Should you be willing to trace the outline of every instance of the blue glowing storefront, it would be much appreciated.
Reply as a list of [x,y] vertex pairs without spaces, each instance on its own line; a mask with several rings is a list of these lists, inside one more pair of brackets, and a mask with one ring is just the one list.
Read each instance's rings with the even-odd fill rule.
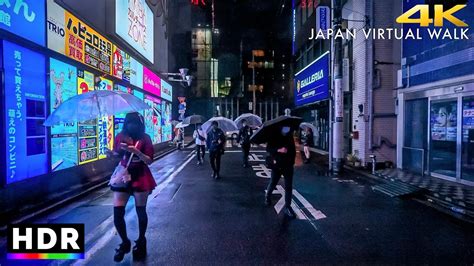
[[[87,24],[51,0],[24,0],[19,2],[20,8],[14,9],[15,1],[9,6],[0,2],[0,29],[1,61],[4,73],[3,87],[1,89],[0,113],[1,143],[0,185],[9,185],[36,177],[42,177],[32,183],[43,181],[44,177],[56,175],[62,171],[76,171],[82,174],[101,167],[87,167],[88,164],[95,164],[106,158],[105,149],[113,149],[115,136],[121,131],[125,114],[119,114],[113,117],[101,117],[94,120],[58,125],[48,128],[43,126],[44,119],[64,101],[79,94],[94,90],[118,90],[132,94],[145,101],[152,101],[149,113],[154,124],[150,128],[154,145],[171,140],[171,114],[172,86],[163,80],[156,84],[161,84],[155,94],[143,90],[143,65],[124,50],[117,46]],[[87,35],[94,36],[99,42],[88,42]]]

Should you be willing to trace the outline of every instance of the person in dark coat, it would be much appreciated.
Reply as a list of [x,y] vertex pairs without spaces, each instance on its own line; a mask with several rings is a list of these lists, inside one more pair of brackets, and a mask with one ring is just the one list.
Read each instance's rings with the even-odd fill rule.
[[212,177],[216,179],[220,179],[220,169],[221,157],[224,151],[224,147],[226,139],[224,132],[218,127],[218,123],[214,120],[211,125],[212,129],[208,132],[206,141],[209,152],[210,163],[213,171]]
[[269,140],[266,149],[269,156],[267,159],[267,163],[269,163],[272,170],[271,180],[268,186],[265,198],[265,205],[270,206],[271,204],[271,196],[282,175],[284,177],[285,185],[285,203],[284,212],[288,217],[293,218],[297,217],[294,211],[291,207],[292,197],[293,179],[296,150],[291,128],[289,127],[281,127],[280,134]]
[[240,143],[243,153],[243,167],[245,168],[249,166],[248,158],[251,146],[250,137],[252,136],[253,132],[251,128],[247,125],[247,121],[243,119],[242,123],[243,127],[239,130],[238,141]]
[[304,154],[305,156],[304,163],[309,163],[311,154],[310,151],[310,147],[313,146],[313,139],[314,137],[312,131],[309,127],[306,127],[303,131],[301,135],[301,142],[303,146]]

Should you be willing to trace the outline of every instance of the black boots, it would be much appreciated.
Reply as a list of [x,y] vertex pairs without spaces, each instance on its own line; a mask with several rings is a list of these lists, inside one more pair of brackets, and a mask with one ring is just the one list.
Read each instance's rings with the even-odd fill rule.
[[137,239],[139,240],[135,241],[135,245],[132,252],[133,254],[133,259],[137,261],[141,261],[141,260],[145,259],[146,255],[147,255],[146,238],[141,238],[143,239]]
[[119,246],[119,247],[115,249],[114,261],[117,262],[121,262],[126,254],[130,252],[131,248],[131,244],[129,240],[128,242],[122,242]]

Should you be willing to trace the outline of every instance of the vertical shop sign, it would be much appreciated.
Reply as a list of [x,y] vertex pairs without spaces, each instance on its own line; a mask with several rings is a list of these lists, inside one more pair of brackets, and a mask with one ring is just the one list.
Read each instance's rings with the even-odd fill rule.
[[26,179],[35,176],[47,173],[48,169],[47,163],[48,159],[47,152],[47,143],[46,130],[43,125],[46,115],[46,104],[45,95],[46,91],[45,78],[45,60],[44,56],[12,43],[5,41],[3,43],[3,55],[5,76],[5,108],[4,112],[5,130],[6,173],[1,175],[6,177],[7,184]]

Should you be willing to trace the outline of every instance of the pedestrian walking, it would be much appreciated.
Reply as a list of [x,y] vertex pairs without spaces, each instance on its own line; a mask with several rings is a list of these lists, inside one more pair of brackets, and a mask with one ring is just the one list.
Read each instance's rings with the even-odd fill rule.
[[138,219],[139,231],[139,236],[133,249],[133,258],[136,260],[141,260],[145,258],[147,254],[145,233],[147,228],[148,220],[146,209],[147,201],[148,197],[152,190],[156,187],[156,183],[148,166],[152,163],[154,152],[152,141],[149,135],[145,133],[145,127],[142,116],[137,113],[128,113],[125,118],[122,131],[116,136],[114,154],[122,158],[121,165],[126,166],[131,155],[132,157],[131,162],[128,167],[128,171],[131,177],[131,181],[124,186],[118,187],[110,186],[113,193],[114,215],[114,224],[122,242],[115,251],[114,260],[118,262],[122,261],[126,253],[130,252],[131,248],[131,243],[127,235],[125,218],[125,207],[130,197],[133,196],[135,200],[135,208]]
[[239,131],[238,138],[237,140],[240,144],[242,149],[243,155],[243,167],[245,168],[249,167],[249,165],[248,158],[251,146],[250,138],[253,134],[253,130],[247,125],[247,121],[245,120],[246,119],[242,120],[242,127]]
[[265,205],[270,206],[271,204],[271,197],[272,193],[282,176],[284,177],[285,189],[285,203],[284,212],[288,217],[293,218],[297,217],[291,206],[294,168],[296,151],[291,128],[283,125],[280,129],[280,133],[275,135],[274,138],[269,139],[266,150],[269,156],[267,158],[267,162],[272,170],[271,180],[267,188],[267,191],[265,197]]
[[224,132],[218,127],[218,121],[212,121],[211,128],[207,135],[207,145],[209,152],[209,156],[210,162],[213,172],[212,177],[216,179],[220,179],[220,173],[221,157],[224,152],[224,147],[226,139]]
[[206,134],[202,128],[202,124],[197,124],[195,130],[193,134],[193,138],[194,138],[196,146],[197,158],[197,164],[201,166],[204,161],[206,143],[206,139],[207,135]]
[[305,128],[304,128],[301,134],[301,142],[303,146],[304,154],[304,163],[309,163],[311,154],[310,151],[310,147],[313,146],[313,139],[314,137],[311,128],[307,127]]

